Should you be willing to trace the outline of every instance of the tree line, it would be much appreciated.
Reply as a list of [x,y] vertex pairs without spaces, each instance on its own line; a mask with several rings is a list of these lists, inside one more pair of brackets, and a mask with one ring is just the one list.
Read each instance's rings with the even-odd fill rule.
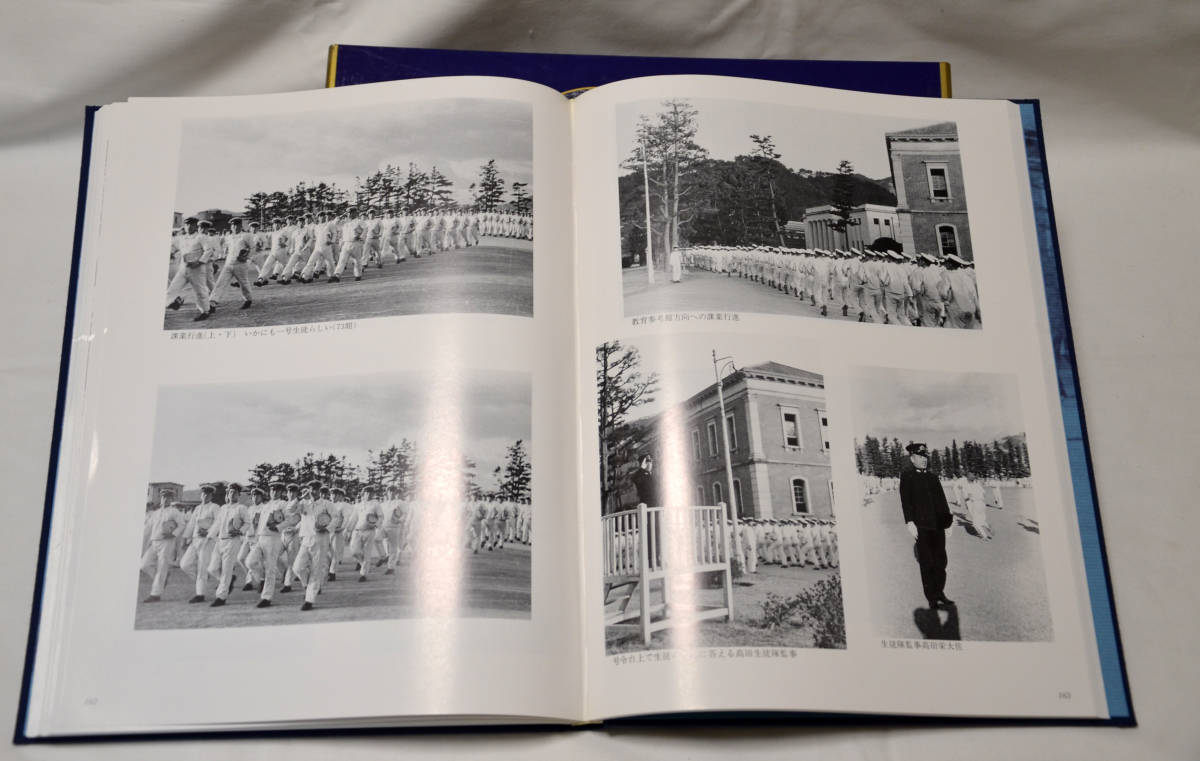
[[[865,203],[895,205],[895,196],[890,187],[856,173],[850,160],[841,161],[836,173],[787,168],[771,134],[748,134],[747,151],[731,160],[714,159],[695,139],[700,127],[700,112],[685,99],[663,100],[659,114],[641,116],[636,132],[637,142],[620,166],[630,172],[619,179],[622,258],[641,257],[649,234],[656,266],[665,266],[667,254],[673,247],[702,244],[759,244],[777,246],[801,244],[785,230],[788,221],[801,219],[806,208],[828,204],[834,206],[834,228],[843,234],[851,223],[851,207]],[[650,227],[647,231],[646,192],[649,196]]]
[[[1029,457],[1024,433],[984,442],[952,440],[951,444],[940,449],[930,448],[928,470],[942,478],[956,478],[971,475],[980,478],[1024,478],[1030,475]],[[869,435],[861,442],[855,439],[855,455],[858,472],[864,475],[872,475],[885,478],[898,477],[901,471],[910,466],[910,456],[898,438],[877,437]]]
[[[308,453],[290,462],[261,462],[250,469],[247,481],[249,488],[268,490],[271,481],[279,480],[303,484],[316,478],[329,487],[339,486],[346,490],[347,498],[355,501],[364,488],[371,487],[377,495],[388,488],[395,487],[401,499],[411,499],[417,494],[417,444],[405,438],[398,443],[379,450],[369,450],[366,462],[360,465],[352,463],[344,455]],[[462,492],[469,499],[495,498],[512,501],[529,498],[532,470],[525,442],[519,439],[507,448],[504,462],[492,471],[492,485],[487,489],[479,483],[476,461],[465,456],[459,464]]]
[[341,215],[352,205],[363,211],[370,210],[380,214],[405,215],[444,211],[532,213],[532,196],[528,183],[505,180],[494,158],[480,166],[476,180],[467,187],[470,203],[457,202],[454,183],[435,165],[426,170],[411,162],[406,169],[389,164],[364,178],[356,177],[355,188],[347,189],[328,182],[308,183],[302,182],[283,190],[255,192],[245,199],[244,217],[265,226],[274,218],[326,211]]

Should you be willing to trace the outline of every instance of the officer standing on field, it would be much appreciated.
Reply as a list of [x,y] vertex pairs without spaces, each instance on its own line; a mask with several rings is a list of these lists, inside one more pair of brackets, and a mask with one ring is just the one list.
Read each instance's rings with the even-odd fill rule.
[[899,487],[903,515],[907,530],[915,541],[915,553],[920,569],[923,591],[930,608],[955,604],[945,594],[947,558],[945,546],[947,531],[951,528],[953,521],[941,483],[936,475],[928,471],[928,448],[925,443],[911,443],[905,448],[909,453],[912,466],[901,473]]

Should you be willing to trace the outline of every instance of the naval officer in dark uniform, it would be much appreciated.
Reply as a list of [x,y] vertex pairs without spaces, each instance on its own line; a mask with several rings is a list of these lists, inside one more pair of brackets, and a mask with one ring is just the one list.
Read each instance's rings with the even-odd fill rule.
[[925,443],[910,443],[906,448],[909,453],[912,466],[902,471],[899,481],[900,498],[906,528],[915,540],[915,554],[919,564],[924,595],[931,608],[954,604],[944,593],[946,578],[947,557],[945,547],[946,532],[952,525],[953,521],[943,489],[937,476],[928,471],[928,449]]

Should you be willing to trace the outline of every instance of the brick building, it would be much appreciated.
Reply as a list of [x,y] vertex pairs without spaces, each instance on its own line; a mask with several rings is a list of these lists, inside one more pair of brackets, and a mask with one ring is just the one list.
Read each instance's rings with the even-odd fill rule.
[[971,262],[973,255],[964,187],[962,165],[956,124],[951,121],[913,129],[886,133],[885,140],[896,194],[899,234],[897,238],[906,252],[936,254],[942,256],[953,254]]
[[[796,515],[831,516],[834,510],[823,376],[774,362],[768,362],[738,370],[724,378],[725,415],[733,477],[731,501],[724,462],[724,446],[719,426],[720,410],[715,382],[677,406],[647,421],[645,440],[633,460],[648,452],[655,459],[663,501],[675,498],[698,504],[726,503],[737,506],[739,516],[784,518]],[[619,495],[623,507],[636,505],[636,494],[627,478],[623,478]]]

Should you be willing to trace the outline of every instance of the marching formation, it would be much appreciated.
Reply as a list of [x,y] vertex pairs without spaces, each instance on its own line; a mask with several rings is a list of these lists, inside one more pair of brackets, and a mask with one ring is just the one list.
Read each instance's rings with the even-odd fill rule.
[[[379,500],[371,487],[363,487],[357,501],[351,502],[342,487],[327,487],[315,479],[304,485],[272,481],[267,492],[259,488],[250,489],[250,503],[241,502],[243,487],[236,482],[226,485],[227,503],[214,503],[215,485],[202,483],[200,503],[192,508],[163,495],[161,504],[146,513],[141,570],[153,580],[145,603],[160,602],[172,568],[178,568],[193,578],[194,592],[188,603],[203,603],[215,582],[211,607],[225,606],[240,573],[245,581],[240,591],[258,593],[257,608],[271,607],[276,593],[290,593],[294,586],[304,589],[303,611],[312,610],[324,584],[336,581],[340,565],[352,562],[358,582],[367,582],[373,569],[384,568],[383,575],[394,575],[399,564],[420,545],[420,504],[399,498],[399,490],[390,486]],[[462,507],[463,546],[475,552],[501,550],[505,543],[532,544],[532,509],[529,500],[507,501],[488,499],[469,502]]]
[[236,286],[242,295],[242,310],[253,307],[251,286],[264,287],[274,282],[285,286],[294,281],[313,284],[324,277],[328,283],[339,283],[348,266],[356,281],[370,265],[382,268],[387,258],[396,263],[477,245],[483,236],[533,239],[533,219],[530,214],[447,212],[417,215],[381,215],[371,208],[361,215],[353,206],[342,216],[327,211],[272,219],[269,230],[262,230],[260,223],[239,217],[230,219],[228,232],[216,233],[211,222],[188,216],[183,227],[174,231],[170,251],[170,274],[166,300],[168,309],[177,310],[185,304],[184,295],[190,288],[197,311],[194,321],[206,320],[218,308],[218,298],[228,286]]
[[839,564],[836,524],[833,519],[810,517],[805,518],[769,519],[743,518],[739,520],[739,558],[746,573],[757,573],[758,564],[776,564],[784,568],[809,566],[819,569],[836,568]]
[[974,265],[953,254],[941,257],[918,253],[914,255],[894,251],[799,249],[776,247],[701,245],[672,252],[672,282],[680,281],[681,265],[751,280],[791,295],[818,307],[821,317],[840,310],[843,317],[856,316],[858,321],[930,327],[980,328],[981,318]]

